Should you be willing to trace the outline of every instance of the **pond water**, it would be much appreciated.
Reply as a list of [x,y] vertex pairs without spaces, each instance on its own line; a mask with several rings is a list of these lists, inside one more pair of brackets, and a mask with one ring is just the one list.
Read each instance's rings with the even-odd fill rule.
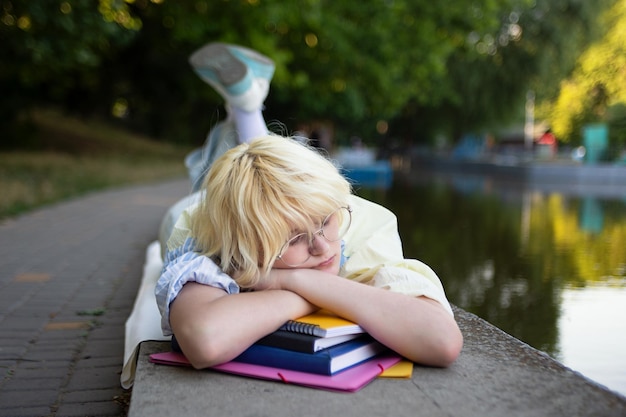
[[479,316],[528,344],[545,352],[577,372],[626,396],[626,188],[594,196],[593,192],[566,192],[527,184],[501,181],[487,177],[420,172],[395,182],[389,190],[357,190],[357,194],[381,203],[396,213],[406,256],[419,259],[430,265],[440,276],[450,301],[456,305]]

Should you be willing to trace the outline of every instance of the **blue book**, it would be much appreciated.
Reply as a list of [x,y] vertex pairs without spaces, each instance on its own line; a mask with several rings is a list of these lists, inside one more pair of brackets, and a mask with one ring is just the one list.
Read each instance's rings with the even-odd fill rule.
[[352,334],[330,337],[319,337],[311,335],[282,330],[277,330],[254,343],[256,344],[275,347],[283,349],[297,351],[307,353],[312,353],[364,336],[361,334]]
[[254,344],[237,357],[233,361],[298,371],[302,372],[325,375],[332,375],[362,362],[388,350],[389,349],[369,336],[365,336],[313,353],[306,353],[269,346]]

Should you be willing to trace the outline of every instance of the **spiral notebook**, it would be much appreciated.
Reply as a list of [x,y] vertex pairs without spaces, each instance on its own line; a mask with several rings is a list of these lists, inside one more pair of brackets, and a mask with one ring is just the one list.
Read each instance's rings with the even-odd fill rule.
[[[231,361],[226,363],[209,368],[217,371],[260,379],[279,381],[284,383],[304,386],[313,388],[344,392],[355,392],[361,389],[372,381],[385,370],[399,362],[402,357],[392,353],[379,356],[343,371],[331,376],[314,374],[264,366]],[[149,358],[150,362],[157,364],[180,366],[191,366],[183,354],[173,352],[151,354]]]
[[295,320],[288,320],[279,330],[312,335],[318,337],[331,337],[350,334],[358,334],[365,333],[364,329],[357,324],[353,322],[338,316],[333,313],[326,310],[320,310],[316,312],[302,317]]

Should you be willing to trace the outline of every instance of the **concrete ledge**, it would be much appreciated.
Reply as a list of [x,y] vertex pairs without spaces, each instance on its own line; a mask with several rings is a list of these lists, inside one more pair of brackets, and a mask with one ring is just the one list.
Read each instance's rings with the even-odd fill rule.
[[274,382],[257,380],[214,372],[151,364],[148,360],[149,353],[169,351],[169,344],[164,342],[144,342],[141,346],[128,417],[190,416],[260,416],[285,417],[321,415],[351,417],[423,415],[431,417],[442,416],[475,416],[479,417],[524,416],[568,417],[579,416],[626,416],[626,398],[610,391],[565,367],[553,359],[510,336],[476,316],[456,308],[455,314],[465,338],[464,350],[456,363],[446,370],[416,366],[411,380],[378,379],[355,394],[336,393]]

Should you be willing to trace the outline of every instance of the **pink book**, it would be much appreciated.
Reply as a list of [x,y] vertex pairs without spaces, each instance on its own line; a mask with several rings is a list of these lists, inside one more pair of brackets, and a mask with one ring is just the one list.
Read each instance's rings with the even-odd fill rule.
[[[250,377],[261,379],[281,381],[285,383],[335,391],[356,392],[368,384],[384,371],[400,361],[401,357],[395,354],[384,354],[331,376],[308,373],[237,362],[232,361],[209,368],[217,371]],[[173,352],[150,354],[150,361],[157,364],[180,366],[191,366],[183,354]]]

